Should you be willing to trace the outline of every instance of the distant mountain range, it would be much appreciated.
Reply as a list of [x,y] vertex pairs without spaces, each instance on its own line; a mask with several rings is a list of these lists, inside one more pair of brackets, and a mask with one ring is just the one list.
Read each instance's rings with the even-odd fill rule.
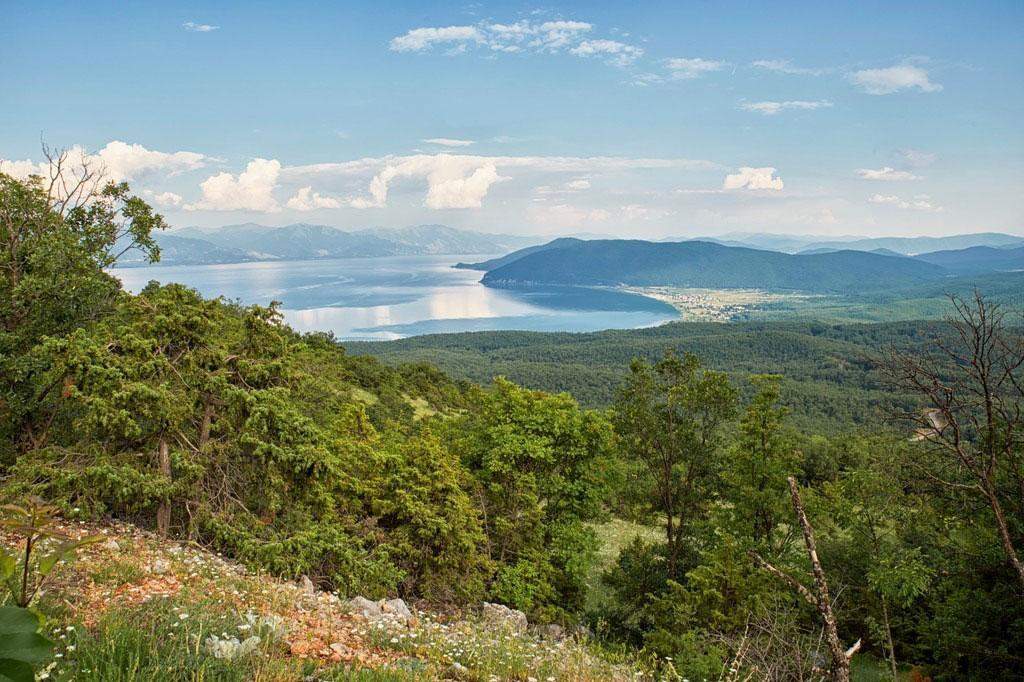
[[483,284],[501,288],[580,285],[585,286],[669,286],[703,288],[752,288],[828,293],[861,292],[938,281],[952,276],[1024,269],[1024,248],[973,247],[958,251],[941,251],[909,257],[880,246],[872,251],[828,249],[794,254],[694,240],[679,242],[651,242],[635,240],[594,240],[558,239],[543,245],[532,246],[497,259],[458,267],[484,270]]
[[[402,228],[372,228],[354,231],[345,231],[324,225],[298,224],[276,227],[248,223],[212,229],[190,227],[171,232],[156,233],[155,237],[162,250],[161,265],[200,265],[275,260],[300,260],[330,258],[352,258],[449,254],[453,255],[503,253],[537,243],[543,238],[500,234],[489,234],[457,229],[442,225],[421,225]],[[119,263],[120,267],[146,264],[140,254],[130,252]]]
[[964,249],[939,251],[917,255],[915,259],[941,266],[951,272],[963,275],[983,273],[997,271],[1017,271],[1024,270],[1024,246],[1005,248],[997,248],[986,246],[976,246]]
[[[827,237],[811,235],[785,235],[765,233],[731,233],[717,237],[698,237],[698,241],[709,241],[728,246],[743,246],[789,253],[819,253],[842,250],[872,251],[883,249],[904,255],[914,255],[943,250],[956,250],[979,246],[1001,248],[1019,246],[1024,246],[1024,237],[1000,233],[982,233],[955,235],[942,237],[884,237],[874,238],[848,237]],[[661,241],[683,241],[684,239],[674,238]]]

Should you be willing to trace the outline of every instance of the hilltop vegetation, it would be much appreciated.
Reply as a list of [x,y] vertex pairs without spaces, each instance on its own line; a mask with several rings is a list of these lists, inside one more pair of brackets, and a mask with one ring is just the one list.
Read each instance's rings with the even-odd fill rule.
[[[0,656],[16,656],[21,680],[47,664],[55,623],[78,629],[75,645],[61,647],[62,670],[103,679],[249,679],[528,679],[538,674],[569,679],[850,679],[850,668],[882,661],[894,678],[909,666],[937,679],[1014,679],[1024,648],[1024,513],[1021,403],[1024,343],[1013,323],[983,297],[955,303],[953,324],[863,327],[674,325],[638,332],[554,336],[546,348],[536,335],[472,336],[482,354],[489,342],[574,373],[596,364],[595,386],[613,387],[605,410],[584,410],[572,395],[534,390],[500,378],[483,386],[451,378],[429,363],[390,365],[351,353],[327,334],[299,335],[281,322],[276,306],[239,306],[172,284],[127,294],[107,272],[124,241],[156,260],[163,220],[123,184],[106,184],[84,171],[80,193],[66,195],[65,184],[0,178],[0,369],[0,498],[73,518],[75,522],[126,521],[149,532],[159,545],[132,541],[125,556],[47,590],[37,589],[61,561],[71,560],[80,538],[13,506],[4,507],[5,552],[0,558],[0,625],[22,629]],[[521,610],[531,622],[575,629],[579,637],[563,647],[498,631],[435,627],[432,619],[366,634],[383,660],[416,659],[415,668],[370,670],[380,659],[336,669],[284,646],[273,616],[282,605],[264,600],[250,619],[244,613],[257,589],[246,577],[231,583],[210,555],[152,556],[172,541],[200,545],[259,571],[349,596],[401,597],[441,611],[475,610],[483,599]],[[111,597],[172,584],[159,599],[141,599],[126,611],[99,614],[95,583],[118,584]],[[601,553],[599,528],[613,518],[644,528],[613,557]],[[883,364],[857,355],[892,341],[896,347]],[[226,629],[258,628],[259,640],[232,641]],[[309,607],[296,627],[317,628],[321,607]],[[449,361],[474,357],[453,344]],[[884,426],[882,414],[907,420]]]
[[834,325],[815,322],[751,322],[743,323],[672,323],[652,328],[582,333],[485,332],[421,336],[387,342],[355,342],[347,344],[351,353],[369,353],[392,365],[413,362],[432,363],[451,375],[480,383],[500,374],[522,385],[545,391],[568,391],[588,407],[610,406],[632,357],[655,361],[668,347],[695,354],[742,385],[747,377],[770,370],[783,376],[783,402],[794,411],[790,419],[803,429],[833,431],[876,424],[883,415],[913,406],[912,399],[887,387],[878,364],[882,349],[891,344],[904,348],[913,347],[941,332],[942,323],[914,322],[873,325]]
[[936,266],[911,260],[857,251],[804,255],[794,255],[701,242],[656,243],[632,240],[592,240],[539,250],[487,271],[482,280],[487,285],[508,287],[538,285],[594,285],[669,286],[704,288],[752,288],[840,293],[864,290],[866,285],[875,288],[903,286],[941,278],[944,270]]

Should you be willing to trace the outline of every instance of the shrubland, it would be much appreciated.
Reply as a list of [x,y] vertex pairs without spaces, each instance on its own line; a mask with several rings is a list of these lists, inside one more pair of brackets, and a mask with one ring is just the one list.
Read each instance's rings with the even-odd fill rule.
[[[18,603],[49,619],[47,628],[73,626],[80,645],[57,652],[78,671],[146,670],[137,679],[416,679],[451,673],[440,665],[458,661],[469,677],[600,679],[641,674],[668,679],[843,679],[844,669],[901,677],[1012,679],[1024,664],[1024,586],[1018,554],[1024,546],[1020,328],[981,296],[954,304],[953,322],[909,330],[885,355],[881,336],[873,357],[834,359],[837,372],[868,371],[877,389],[874,408],[906,420],[816,431],[798,412],[813,390],[794,402],[787,377],[733,338],[728,351],[746,370],[740,374],[704,365],[696,346],[645,355],[600,379],[610,398],[603,410],[582,409],[572,396],[527,389],[499,377],[485,386],[454,380],[427,363],[391,367],[351,353],[327,334],[299,335],[282,323],[278,309],[203,298],[185,286],[152,284],[136,295],[125,293],[107,271],[125,240],[154,260],[159,254],[151,235],[164,221],[124,186],[104,184],[87,169],[61,169],[72,181],[0,179],[0,495],[12,502],[43,499],[54,514],[88,524],[131,523],[146,539],[137,549],[93,566],[87,580],[117,582],[123,594],[152,583],[155,563],[141,558],[176,543],[216,552],[274,580],[308,579],[321,595],[400,597],[441,613],[473,609],[486,599],[577,633],[569,650],[527,635],[503,639],[484,628],[435,626],[433,615],[403,633],[365,631],[368,644],[422,662],[409,668],[382,668],[373,661],[334,670],[298,662],[294,651],[263,637],[232,664],[169,633],[184,611],[215,628],[246,626],[245,602],[260,582],[221,578],[207,590],[175,590],[174,599],[82,619],[83,583],[59,578],[54,598]],[[549,361],[587,364],[586,347],[561,346]],[[780,354],[802,354],[782,334],[761,340]],[[858,644],[845,666],[825,639]],[[848,336],[824,325],[815,335],[842,344]],[[844,405],[842,380],[833,382],[827,404]],[[5,538],[15,551],[26,549],[23,534]],[[617,528],[619,552],[600,545]],[[71,547],[47,567],[74,561]],[[650,330],[662,347],[671,334]]]

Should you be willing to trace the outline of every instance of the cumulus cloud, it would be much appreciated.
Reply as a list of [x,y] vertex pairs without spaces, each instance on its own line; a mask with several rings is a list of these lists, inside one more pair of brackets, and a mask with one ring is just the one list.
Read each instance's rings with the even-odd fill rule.
[[794,66],[789,60],[776,60],[757,60],[751,63],[752,67],[773,72],[790,75],[804,75],[819,76],[828,72],[828,69],[824,69],[806,68]]
[[0,158],[0,172],[22,180],[26,179],[31,175],[44,175],[48,167],[43,164],[38,163],[29,159],[21,160],[10,160]]
[[857,169],[855,174],[862,179],[877,181],[904,181],[921,179],[919,177],[908,171],[897,170],[888,166],[878,169]]
[[943,86],[930,80],[927,71],[920,67],[909,64],[904,64],[885,68],[861,70],[852,74],[850,78],[855,85],[868,94],[875,95],[886,95],[909,89],[916,89],[921,92],[937,92],[942,90]]
[[130,180],[135,179],[147,173],[158,171],[173,175],[203,168],[210,159],[202,154],[188,151],[162,152],[148,149],[138,144],[131,144],[114,140],[96,153],[108,176],[113,180]]
[[171,208],[180,206],[183,202],[183,197],[175,193],[168,191],[157,193],[150,190],[145,190],[144,195],[148,197],[151,201],[159,206]]
[[182,24],[182,26],[186,31],[195,32],[206,33],[218,30],[219,26],[189,21]]
[[892,205],[902,209],[906,209],[930,212],[943,212],[943,207],[934,204],[929,196],[924,194],[916,195],[912,200],[906,200],[897,196],[876,194],[869,197],[868,202],[875,204],[883,204]]
[[310,185],[299,189],[294,196],[288,199],[286,206],[290,209],[298,211],[310,211],[318,209],[333,209],[340,208],[343,204],[338,200],[331,197],[322,195],[314,191]]
[[399,52],[422,51],[429,49],[439,44],[461,44],[469,42],[479,43],[483,42],[483,35],[475,26],[449,26],[447,27],[425,27],[413,29],[401,36],[393,38],[390,42],[390,50]]
[[811,101],[794,100],[792,101],[768,101],[749,103],[742,103],[741,108],[745,110],[760,113],[767,116],[774,115],[787,110],[813,110],[832,107],[832,102],[823,100]]
[[471,140],[467,140],[447,138],[431,138],[422,140],[425,143],[449,147],[463,147],[473,145],[475,142]]
[[[372,174],[367,193],[345,199],[344,205],[360,209],[386,207],[390,188],[395,181],[403,179],[426,179],[427,193],[424,203],[429,209],[479,207],[493,184],[505,178],[504,173],[520,170],[533,172],[587,174],[645,169],[680,169],[685,170],[718,168],[716,164],[702,160],[605,157],[570,157],[484,156],[441,153],[361,159],[350,161],[290,167],[282,170],[282,177],[290,181],[308,182],[312,179],[334,176],[348,177]],[[581,190],[585,179],[574,187]]]
[[245,210],[263,212],[277,212],[281,209],[273,195],[281,169],[280,161],[258,158],[250,161],[245,170],[237,175],[225,172],[210,177],[201,184],[202,197],[200,201],[184,206],[188,210],[209,210],[218,211]]
[[494,163],[482,159],[487,158],[445,154],[399,157],[388,164],[371,179],[369,187],[369,196],[351,198],[345,203],[354,208],[364,209],[385,207],[390,186],[398,178],[426,178],[428,189],[424,202],[425,206],[432,209],[478,208],[492,185],[501,179]]
[[[166,152],[151,150],[137,144],[130,144],[116,140],[110,142],[96,153],[91,154],[78,144],[66,149],[66,167],[73,172],[86,163],[95,171],[102,171],[106,179],[117,182],[135,180],[148,174],[157,172],[172,175],[202,168],[212,159],[202,154],[188,151]],[[0,159],[0,170],[16,177],[23,178],[33,174],[49,177],[50,169],[47,161],[35,162],[30,160],[8,161]]]
[[726,175],[723,184],[723,189],[728,190],[746,189],[751,190],[782,190],[784,186],[783,180],[779,177],[775,176],[776,168],[768,167],[755,168],[751,167],[741,167],[738,173]]
[[720,70],[726,66],[725,62],[700,58],[673,58],[665,60],[664,63],[669,72],[671,78],[678,80],[688,80],[698,78],[708,73]]
[[579,56],[597,56],[605,58],[611,64],[624,67],[630,65],[643,55],[643,49],[638,47],[626,44],[614,40],[598,39],[596,40],[584,40],[569,51],[573,54]]

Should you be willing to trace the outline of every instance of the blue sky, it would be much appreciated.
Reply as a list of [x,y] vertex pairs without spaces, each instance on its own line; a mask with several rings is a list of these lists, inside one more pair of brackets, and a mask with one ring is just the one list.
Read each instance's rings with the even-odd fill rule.
[[1024,3],[1018,2],[755,3],[670,2],[537,5],[517,3],[24,3],[7,6],[0,30],[0,170],[25,175],[40,161],[39,139],[92,156],[160,207],[173,225],[313,222],[345,227],[438,223],[483,230],[541,234],[583,232],[659,237],[758,231],[823,234],[944,234],[993,230],[1024,233]]

